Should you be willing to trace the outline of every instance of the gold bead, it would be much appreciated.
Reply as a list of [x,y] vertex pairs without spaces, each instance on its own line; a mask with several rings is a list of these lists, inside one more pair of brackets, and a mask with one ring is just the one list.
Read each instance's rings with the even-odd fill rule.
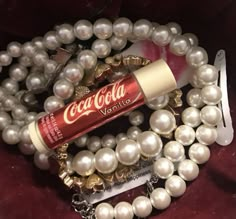
[[82,192],[84,191],[86,182],[87,180],[87,178],[83,177],[73,177],[73,186],[78,189]]
[[96,81],[100,82],[101,81],[105,80],[109,74],[110,75],[112,72],[112,70],[110,65],[102,63],[99,63],[96,68],[95,71],[95,77]]
[[68,157],[68,153],[66,152],[60,152],[56,155],[56,159],[59,160],[66,160]]
[[114,173],[109,174],[105,174],[99,173],[99,176],[104,180],[107,185],[112,186],[115,182],[115,178]]
[[59,174],[57,175],[61,178],[60,179],[64,180],[64,178],[69,174],[64,170],[60,170]]
[[123,58],[123,62],[125,66],[135,65],[137,66],[142,65],[143,59],[141,57],[137,56],[130,55],[128,56]]
[[103,181],[102,178],[96,174],[91,174],[93,175],[90,175],[87,179],[85,186],[86,189],[91,190],[92,190],[93,193],[96,192],[104,191],[105,187],[104,179]]
[[79,100],[83,97],[89,93],[90,93],[90,89],[86,86],[76,86],[75,89],[75,93],[74,100]]
[[63,181],[66,186],[70,188],[72,188],[74,182],[72,178],[71,177],[67,175],[64,179]]
[[127,180],[128,178],[133,172],[132,168],[126,166],[120,165],[115,172],[115,175],[116,181],[121,182],[123,182]]
[[183,104],[183,102],[181,98],[183,93],[180,89],[177,89],[169,93],[170,101],[169,99],[169,104],[171,107],[176,108],[181,107]]

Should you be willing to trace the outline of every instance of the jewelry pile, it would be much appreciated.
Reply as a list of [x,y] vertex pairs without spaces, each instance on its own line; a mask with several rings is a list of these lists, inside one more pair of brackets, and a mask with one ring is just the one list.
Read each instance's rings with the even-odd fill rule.
[[[87,20],[79,20],[74,26],[67,24],[56,26],[54,30],[23,44],[14,41],[8,45],[6,51],[0,52],[0,72],[9,72],[9,77],[2,81],[0,89],[0,129],[2,133],[2,139],[8,144],[17,144],[22,153],[29,155],[34,154],[34,163],[42,170],[49,168],[48,154],[41,154],[36,151],[29,136],[28,124],[46,114],[59,109],[74,99],[79,99],[106,81],[112,82],[128,74],[130,69],[148,65],[151,61],[144,57],[139,57],[132,54],[123,57],[121,53],[129,44],[142,40],[150,40],[156,45],[167,50],[175,56],[185,56],[186,63],[193,73],[189,81],[192,87],[185,96],[188,106],[181,113],[181,123],[177,122],[174,108],[182,106],[182,93],[180,89],[159,97],[146,104],[153,111],[149,119],[149,129],[142,131],[139,127],[144,121],[145,116],[139,109],[126,114],[131,125],[125,133],[120,133],[115,136],[107,133],[103,137],[84,135],[75,140],[73,144],[79,148],[79,152],[73,157],[67,153],[68,144],[63,145],[55,151],[54,157],[56,157],[60,166],[59,176],[68,187],[77,189],[81,193],[89,193],[103,192],[107,185],[111,186],[116,182],[124,182],[137,170],[144,166],[139,164],[147,162],[153,165],[153,175],[147,185],[149,189],[147,196],[138,196],[131,203],[125,202],[120,202],[113,206],[105,202],[98,204],[95,208],[79,196],[74,196],[73,205],[83,218],[112,219],[130,219],[135,216],[144,218],[150,215],[153,208],[161,210],[165,209],[171,204],[171,197],[180,197],[186,191],[186,182],[196,179],[199,173],[199,165],[207,162],[210,156],[210,151],[208,147],[216,141],[217,135],[216,127],[222,118],[221,112],[217,105],[221,100],[222,95],[221,90],[217,85],[218,71],[213,65],[208,64],[208,56],[206,51],[198,45],[198,38],[193,34],[188,33],[183,34],[180,26],[174,22],[162,25],[142,19],[132,23],[128,18],[118,18],[113,23],[107,19],[102,18],[92,23]],[[163,188],[152,186],[158,184],[158,179],[166,180]]]

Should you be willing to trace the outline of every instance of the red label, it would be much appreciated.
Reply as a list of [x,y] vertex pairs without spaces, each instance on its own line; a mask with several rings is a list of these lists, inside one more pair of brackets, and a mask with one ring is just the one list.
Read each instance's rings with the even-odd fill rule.
[[63,108],[47,115],[38,120],[39,133],[47,146],[52,149],[53,149],[82,135],[102,125],[135,108],[136,108],[144,103],[143,95],[137,82],[132,75],[128,76],[104,87],[96,91],[90,93],[80,100],[72,102]]

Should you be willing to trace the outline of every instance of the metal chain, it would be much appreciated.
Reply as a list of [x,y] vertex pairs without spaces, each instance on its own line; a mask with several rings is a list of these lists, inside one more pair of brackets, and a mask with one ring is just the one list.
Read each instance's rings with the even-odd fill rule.
[[73,194],[72,199],[72,203],[71,201],[72,206],[74,209],[74,211],[79,213],[83,219],[95,219],[95,209],[94,209],[92,204],[91,204],[86,200],[84,198],[82,194],[76,193],[77,194]]

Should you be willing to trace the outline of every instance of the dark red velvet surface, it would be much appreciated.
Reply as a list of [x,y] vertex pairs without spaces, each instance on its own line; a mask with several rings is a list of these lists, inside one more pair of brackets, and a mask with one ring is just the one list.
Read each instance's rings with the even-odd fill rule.
[[[115,0],[111,1],[97,0],[69,0],[65,1],[51,0],[32,1],[28,0],[0,0],[0,48],[4,49],[8,41],[17,40],[23,42],[37,35],[42,35],[56,24],[64,22],[74,22],[81,18],[89,18],[93,20],[97,17],[106,17],[115,18],[119,16],[126,16],[132,19],[145,18],[165,24],[170,21],[175,21],[181,24],[184,32],[193,32],[199,37],[201,46],[207,49],[212,64],[217,49],[226,49],[229,84],[229,91],[231,111],[234,123],[236,119],[236,78],[235,74],[236,68],[234,64],[236,45],[236,1],[230,0],[204,0],[192,1],[184,0],[180,1],[174,0],[133,0],[129,1]],[[0,219],[48,219],[52,218],[59,219],[71,219],[80,218],[78,214],[74,213],[70,206],[71,193],[62,186],[57,177],[47,172],[41,171],[33,165],[32,158],[24,157],[15,146],[5,145],[1,140],[0,147]],[[226,147],[221,147],[215,144],[210,147],[212,155],[209,162],[201,168],[200,176],[189,185],[184,196],[172,202],[171,206],[166,211],[160,212],[154,211],[150,218],[163,219],[236,219],[236,139],[230,145]],[[105,6],[105,10],[96,17],[96,13]],[[120,200],[127,199],[127,194],[119,197]],[[133,190],[129,195],[133,195]],[[138,193],[137,189],[134,193]]]

